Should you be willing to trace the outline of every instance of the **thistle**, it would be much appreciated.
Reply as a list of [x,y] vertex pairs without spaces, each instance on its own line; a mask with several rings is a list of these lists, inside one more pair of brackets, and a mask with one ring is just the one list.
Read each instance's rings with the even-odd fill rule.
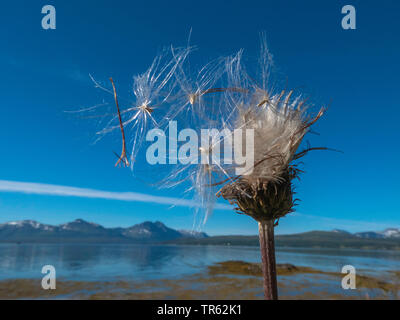
[[218,195],[235,205],[238,213],[248,215],[257,221],[259,225],[259,234],[264,280],[264,293],[266,299],[278,299],[274,238],[274,227],[278,225],[279,219],[292,212],[296,201],[292,199],[294,194],[292,181],[299,175],[300,171],[294,161],[305,155],[308,151],[321,148],[309,148],[299,153],[296,152],[303,138],[309,129],[323,114],[323,108],[314,119],[308,120],[304,118],[304,100],[295,99],[291,102],[292,90],[288,94],[284,91],[270,98],[265,91],[262,99],[258,98],[259,91],[255,90],[250,104],[240,110],[237,121],[237,126],[244,128],[252,128],[255,133],[254,149],[255,160],[250,172],[234,178],[219,191]]
[[[150,128],[164,129],[165,123],[172,120],[184,124],[183,128],[190,128],[199,136],[204,128],[216,128],[218,132],[209,137],[212,141],[211,145],[201,146],[195,151],[210,161],[200,163],[180,162],[173,153],[168,153],[169,161],[163,163],[172,163],[163,179],[159,179],[162,169],[144,162],[141,165],[148,181],[150,174],[155,174],[159,186],[165,187],[186,186],[185,194],[190,194],[196,199],[195,214],[203,213],[202,224],[206,222],[213,210],[217,195],[232,203],[238,213],[248,215],[258,222],[264,281],[265,299],[278,299],[274,239],[274,229],[281,218],[292,212],[295,205],[293,180],[298,177],[301,172],[296,161],[312,150],[321,150],[326,148],[308,148],[298,152],[299,147],[310,128],[325,113],[323,108],[313,117],[308,117],[306,111],[310,106],[302,95],[292,90],[278,90],[271,83],[272,56],[268,50],[264,35],[261,42],[261,52],[258,68],[258,76],[249,76],[242,62],[242,50],[232,56],[217,59],[198,69],[193,82],[184,63],[193,49],[188,45],[182,48],[171,48],[155,59],[149,69],[141,75],[134,77],[133,93],[135,98],[130,107],[120,110],[115,86],[111,79],[113,90],[109,90],[101,86],[95,81],[96,86],[114,95],[117,113],[100,133],[107,133],[119,128],[122,134],[122,152],[117,163],[130,164],[125,152],[128,140],[132,147],[130,163],[136,162],[144,137]],[[241,144],[254,155],[254,160],[250,167],[246,166],[244,172],[237,174],[238,164],[230,162],[224,163],[214,160],[219,159],[220,144],[232,139],[229,134],[221,138],[219,132],[231,132],[237,129],[248,130],[254,133],[254,140],[251,144],[242,137]],[[125,142],[125,129],[127,129],[127,139]],[[176,146],[178,142],[168,139]],[[96,107],[86,109],[93,111]]]

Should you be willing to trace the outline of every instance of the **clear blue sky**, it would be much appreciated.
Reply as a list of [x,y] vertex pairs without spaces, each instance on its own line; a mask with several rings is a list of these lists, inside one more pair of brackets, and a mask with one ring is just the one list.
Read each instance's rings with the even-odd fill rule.
[[[120,93],[128,95],[133,75],[144,71],[161,48],[167,44],[183,45],[192,27],[192,42],[198,45],[205,60],[233,53],[243,47],[248,57],[257,57],[260,32],[265,30],[279,72],[288,78],[292,87],[304,86],[312,95],[314,102],[324,104],[332,100],[328,113],[314,128],[321,136],[309,136],[310,143],[340,149],[345,153],[315,152],[304,159],[305,173],[297,187],[298,197],[302,199],[297,209],[298,213],[283,219],[277,231],[283,233],[320,229],[344,228],[352,231],[400,226],[398,157],[400,136],[398,126],[400,111],[399,101],[400,47],[400,4],[396,1],[268,1],[139,1],[25,1],[15,0],[0,3],[0,98],[0,180],[50,184],[119,192],[129,191],[161,196],[180,197],[180,190],[161,191],[153,189],[134,179],[128,169],[114,169],[115,135],[93,145],[96,126],[62,112],[100,103],[99,94],[88,77],[89,72],[102,80],[112,76],[118,81]],[[109,226],[127,226],[146,220],[160,220],[175,228],[191,228],[193,218],[190,209],[147,203],[0,192],[0,223],[11,220],[32,219],[55,224],[81,218]],[[256,225],[250,218],[219,209],[203,229],[211,234],[253,234],[257,232]],[[57,30],[46,31],[41,28],[41,7],[50,3],[57,8]],[[354,5],[357,11],[357,29],[344,31],[341,27],[341,8],[348,3]]]

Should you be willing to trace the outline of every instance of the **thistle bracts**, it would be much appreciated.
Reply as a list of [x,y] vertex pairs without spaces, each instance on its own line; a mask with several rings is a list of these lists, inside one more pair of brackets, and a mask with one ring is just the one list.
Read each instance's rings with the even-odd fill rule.
[[236,182],[224,186],[218,194],[228,201],[232,204],[236,205],[235,209],[238,213],[248,215],[259,222],[268,220],[277,221],[292,211],[295,204],[295,200],[293,200],[293,188],[292,181],[298,174],[298,170],[289,167],[287,171],[282,175],[281,179],[270,181],[261,179],[252,183],[245,179],[239,178]]

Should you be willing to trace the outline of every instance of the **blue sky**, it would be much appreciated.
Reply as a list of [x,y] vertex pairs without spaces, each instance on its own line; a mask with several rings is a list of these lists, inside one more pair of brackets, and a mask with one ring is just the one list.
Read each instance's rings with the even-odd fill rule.
[[[143,72],[164,45],[184,45],[192,27],[192,42],[201,48],[194,64],[233,53],[243,47],[250,58],[257,57],[260,31],[265,31],[279,74],[284,75],[293,87],[304,86],[317,105],[332,102],[326,115],[314,128],[320,135],[309,136],[310,143],[340,149],[343,153],[315,152],[304,159],[305,173],[296,189],[301,200],[296,213],[282,220],[276,232],[287,233],[318,229],[328,230],[338,228],[354,231],[400,226],[398,198],[400,172],[397,167],[399,140],[398,120],[400,113],[398,94],[400,67],[399,21],[400,3],[393,1],[235,1],[203,1],[195,3],[188,1],[16,1],[0,4],[0,71],[1,112],[0,117],[0,177],[4,188],[0,193],[0,223],[11,220],[32,219],[55,224],[81,218],[109,226],[127,226],[147,220],[160,220],[175,228],[191,228],[193,219],[192,212],[188,207],[173,207],[165,204],[80,197],[30,194],[8,190],[6,181],[38,183],[114,192],[133,192],[156,196],[180,197],[180,190],[159,191],[133,178],[129,169],[114,169],[115,157],[113,153],[118,136],[110,136],[94,145],[96,127],[93,123],[67,115],[63,111],[90,106],[101,102],[99,93],[90,81],[89,73],[103,80],[111,76],[118,81],[121,94],[129,95],[133,75]],[[225,209],[216,211],[203,229],[211,234],[256,234],[256,222]],[[41,7],[47,4],[55,5],[57,12],[57,29],[45,31],[41,27]],[[341,8],[348,3],[354,5],[357,11],[357,30],[341,29]]]

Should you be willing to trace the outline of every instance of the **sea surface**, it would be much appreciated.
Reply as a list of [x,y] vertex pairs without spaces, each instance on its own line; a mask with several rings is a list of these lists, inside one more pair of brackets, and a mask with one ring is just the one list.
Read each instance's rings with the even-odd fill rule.
[[[231,260],[239,260],[249,262],[260,262],[260,254],[257,247],[230,246],[198,246],[103,244],[0,244],[0,280],[19,279],[35,279],[43,277],[42,270],[43,266],[50,265],[55,266],[57,279],[65,280],[96,281],[131,280],[137,281],[180,278],[206,271],[209,266],[219,262]],[[310,267],[327,272],[341,272],[344,265],[353,265],[357,271],[365,275],[370,275],[383,278],[387,272],[400,270],[400,251],[376,251],[368,250],[277,248],[277,263],[288,263],[293,265]]]

